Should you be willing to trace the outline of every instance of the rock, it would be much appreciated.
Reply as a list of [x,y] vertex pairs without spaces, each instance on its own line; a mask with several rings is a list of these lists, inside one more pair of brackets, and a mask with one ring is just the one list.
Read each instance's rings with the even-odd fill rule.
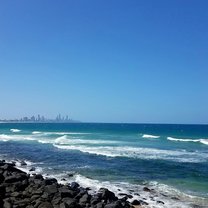
[[52,204],[48,202],[44,202],[40,203],[41,204],[37,207],[40,208],[53,208]]
[[27,164],[25,161],[21,161],[20,164],[22,166],[26,166]]
[[62,199],[65,204],[65,206],[66,204],[68,208],[78,208],[79,206],[76,200],[72,198],[64,198],[66,199]]
[[135,205],[141,205],[140,201],[136,200],[132,200],[134,201],[130,204]]
[[79,186],[80,185],[76,182],[72,182],[70,186],[71,186],[72,189],[77,189]]
[[58,182],[57,181],[55,178],[48,178],[43,181],[43,182],[45,186],[47,185],[51,185]]
[[150,192],[151,191],[148,187],[144,187],[143,190],[143,191]]
[[103,208],[104,206],[103,202],[100,202],[96,204],[95,208]]
[[7,208],[12,208],[12,204],[10,202],[6,201],[4,202],[4,206],[2,207]]
[[104,208],[119,208],[123,207],[120,201],[115,201],[117,202],[113,202],[104,206]]
[[7,176],[4,181],[6,183],[12,183],[20,181],[22,181],[27,178],[27,175],[25,174],[15,174],[11,176]]
[[115,197],[115,194],[107,189],[106,188],[102,188],[98,191],[101,193],[101,198],[106,201],[109,201],[107,200],[112,201],[118,200],[117,199],[117,197]]
[[36,174],[33,176],[34,178],[35,179],[43,180],[43,176],[40,174]]
[[64,186],[58,189],[59,193],[60,192],[62,198],[68,197],[72,197],[71,198],[75,196],[76,194],[76,192],[72,190],[68,190],[70,189],[66,186]]
[[162,204],[166,204],[162,201],[158,200],[157,203]]
[[68,173],[68,175],[67,173],[68,177],[73,177],[75,175],[72,173]]
[[45,186],[45,192],[49,193],[48,194],[48,195],[52,195],[53,193],[53,195],[58,192],[57,185],[55,184],[51,185],[49,185]]
[[32,167],[29,171],[31,172],[36,170],[35,167]]
[[56,193],[53,198],[51,202],[53,205],[53,206],[56,205],[60,204],[61,200],[62,200],[61,195],[60,193]]
[[179,201],[177,200],[181,200],[177,197],[171,197],[171,199]]
[[82,204],[86,204],[86,203],[90,202],[91,196],[86,193],[87,194],[85,194],[80,198],[79,202],[82,206]]

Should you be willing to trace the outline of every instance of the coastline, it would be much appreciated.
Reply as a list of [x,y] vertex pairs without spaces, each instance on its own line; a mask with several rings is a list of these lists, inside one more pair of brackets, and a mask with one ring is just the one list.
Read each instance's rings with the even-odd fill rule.
[[[99,208],[148,208],[152,207],[159,208],[167,208],[170,206],[164,201],[159,199],[155,200],[153,196],[157,196],[159,194],[149,187],[145,186],[137,193],[138,199],[135,199],[130,193],[123,193],[117,194],[102,186],[98,191],[92,191],[91,187],[82,187],[78,182],[68,182],[66,178],[58,179],[47,175],[43,175],[37,172],[36,166],[32,166],[26,161],[15,160],[11,161],[0,160],[0,207],[5,208],[71,208],[80,208],[84,207]],[[170,200],[175,201],[175,208],[181,208],[180,203],[182,203],[179,198],[173,196]],[[150,200],[155,201],[155,205],[150,204],[147,198],[144,198],[144,193],[150,196]],[[200,206],[194,204],[186,207],[200,208],[204,208],[207,206]],[[161,193],[165,197],[170,197],[165,195]]]
[[[49,177],[43,177],[43,175],[34,173],[35,169],[34,166],[31,170],[31,175],[23,171],[24,168],[16,168],[16,161],[8,162],[4,160],[0,160],[0,207],[9,208],[24,208],[22,207],[31,208],[80,208],[84,207],[103,208],[136,208],[143,207],[148,204],[144,201],[140,200],[141,201],[135,200],[130,203],[127,199],[132,197],[124,194],[119,198],[112,192],[105,188],[100,188],[98,192],[93,194],[89,194],[90,187],[82,187],[76,182],[69,183],[64,184],[58,183],[57,179]],[[22,166],[26,166],[28,164],[24,161],[20,161]]]

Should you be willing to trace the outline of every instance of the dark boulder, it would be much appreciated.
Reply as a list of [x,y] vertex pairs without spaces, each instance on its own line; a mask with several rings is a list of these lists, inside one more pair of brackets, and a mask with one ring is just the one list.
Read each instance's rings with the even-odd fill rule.
[[48,194],[48,195],[52,195],[53,193],[53,195],[58,192],[57,185],[55,184],[51,185],[49,185],[45,186],[45,192],[49,193]]
[[151,191],[148,187],[144,187],[143,190],[143,191],[150,192]]
[[72,182],[70,185],[72,189],[77,189],[79,186],[80,185],[76,182]]
[[107,189],[105,188],[101,188],[100,190],[99,188],[99,193],[101,193],[101,198],[106,201],[114,201],[118,199],[119,198],[115,197],[115,194]]
[[48,178],[44,180],[43,183],[46,187],[46,185],[51,185],[57,183],[57,180],[54,178]]
[[69,197],[73,198],[74,196],[75,198],[76,192],[72,190],[71,190],[66,186],[64,186],[58,189],[60,193],[62,198]]

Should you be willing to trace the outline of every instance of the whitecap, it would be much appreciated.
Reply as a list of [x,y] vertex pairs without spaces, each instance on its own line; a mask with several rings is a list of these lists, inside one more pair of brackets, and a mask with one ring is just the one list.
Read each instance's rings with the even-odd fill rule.
[[11,135],[1,134],[0,136],[0,140],[2,141],[6,141],[5,142],[12,140],[10,141],[20,141],[28,140],[32,141],[37,139],[31,137],[27,135]]
[[86,153],[105,156],[110,157],[128,157],[133,158],[146,159],[150,160],[155,159],[167,160],[181,162],[189,162],[198,163],[207,161],[208,157],[207,153],[189,152],[185,150],[181,151],[182,150],[166,150],[150,148],[135,147],[123,146],[101,146],[97,147],[82,145],[61,145],[53,144],[54,147],[61,149],[72,150],[77,150]]
[[41,132],[39,131],[33,131],[32,134],[41,134]]
[[21,130],[17,129],[10,129],[11,132],[16,133],[21,132]]
[[197,143],[195,142],[200,143],[207,145],[208,145],[208,139],[184,139],[180,138],[179,140],[179,138],[167,137],[167,140],[173,141],[184,142],[194,142]]
[[118,141],[101,140],[97,140],[83,139],[78,139],[72,138],[66,135],[59,137],[56,139],[55,138],[54,144],[68,145],[75,144],[111,144],[118,143]]
[[208,145],[208,139],[200,139],[200,143],[207,145]]
[[160,136],[151,135],[147,134],[145,134],[141,137],[146,138],[160,138]]

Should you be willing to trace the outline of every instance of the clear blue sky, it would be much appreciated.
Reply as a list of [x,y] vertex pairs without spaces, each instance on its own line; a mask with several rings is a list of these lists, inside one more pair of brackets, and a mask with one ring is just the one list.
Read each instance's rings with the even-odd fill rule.
[[48,117],[55,117],[58,113],[67,114],[74,119],[85,121],[102,122],[145,122],[168,123],[208,123],[208,0],[176,0],[172,1],[162,0],[103,0],[83,0],[79,1],[65,0],[61,1],[51,0],[18,0],[8,1],[0,0],[0,118],[19,118],[23,116],[42,114]]

